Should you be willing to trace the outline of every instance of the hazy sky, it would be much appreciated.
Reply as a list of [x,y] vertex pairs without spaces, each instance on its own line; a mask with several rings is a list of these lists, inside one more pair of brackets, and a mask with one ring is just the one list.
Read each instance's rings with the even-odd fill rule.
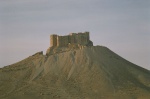
[[6,66],[21,60],[39,51],[46,51],[49,46],[49,38],[50,34],[66,35],[72,32],[79,32],[90,31],[91,39],[94,43],[94,45],[102,45],[107,47],[124,58],[134,63],[150,70],[150,0],[0,0],[0,67]]

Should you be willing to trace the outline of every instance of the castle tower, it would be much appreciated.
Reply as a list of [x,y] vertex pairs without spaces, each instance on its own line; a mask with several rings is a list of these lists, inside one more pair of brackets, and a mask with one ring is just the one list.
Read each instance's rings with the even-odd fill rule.
[[57,36],[58,35],[54,34],[50,36],[50,47],[54,47],[57,46]]
[[89,33],[90,32],[85,32],[86,36],[87,36],[87,40],[90,40]]

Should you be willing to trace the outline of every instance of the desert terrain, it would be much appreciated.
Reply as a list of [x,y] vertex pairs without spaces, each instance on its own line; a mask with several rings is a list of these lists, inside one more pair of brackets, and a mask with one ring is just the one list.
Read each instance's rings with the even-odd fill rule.
[[102,46],[91,46],[89,47],[85,47],[81,49],[74,49],[56,53],[48,55],[43,55],[43,53],[39,52],[17,63],[4,67],[0,69],[0,99],[149,99],[150,95],[150,71],[136,65],[124,59],[110,50],[106,47]]

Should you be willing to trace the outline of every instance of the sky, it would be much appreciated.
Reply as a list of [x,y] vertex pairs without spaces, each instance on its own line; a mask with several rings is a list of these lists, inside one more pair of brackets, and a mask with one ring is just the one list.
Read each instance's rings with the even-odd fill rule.
[[49,37],[51,34],[66,35],[73,32],[75,33],[89,31],[90,33],[90,39],[93,41],[94,45],[100,45],[105,46],[127,60],[142,67],[150,70],[150,0],[0,0],[0,67],[6,66],[15,63],[28,57],[32,55],[37,52],[42,51],[46,52],[47,48],[50,46]]

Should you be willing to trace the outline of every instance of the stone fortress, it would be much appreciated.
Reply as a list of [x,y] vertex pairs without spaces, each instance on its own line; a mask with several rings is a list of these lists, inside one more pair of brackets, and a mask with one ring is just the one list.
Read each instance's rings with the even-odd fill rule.
[[46,53],[47,54],[61,52],[68,50],[81,48],[89,46],[93,46],[93,43],[90,39],[89,32],[83,32],[78,33],[70,33],[69,35],[61,36],[55,34],[51,35],[50,36],[50,46]]
[[91,46],[94,44],[90,41],[89,36],[89,32],[86,32],[82,33],[70,33],[70,34],[65,36],[61,36],[54,34],[50,36],[50,47],[57,47],[55,46],[60,47],[66,47],[73,44],[81,45],[86,46]]

